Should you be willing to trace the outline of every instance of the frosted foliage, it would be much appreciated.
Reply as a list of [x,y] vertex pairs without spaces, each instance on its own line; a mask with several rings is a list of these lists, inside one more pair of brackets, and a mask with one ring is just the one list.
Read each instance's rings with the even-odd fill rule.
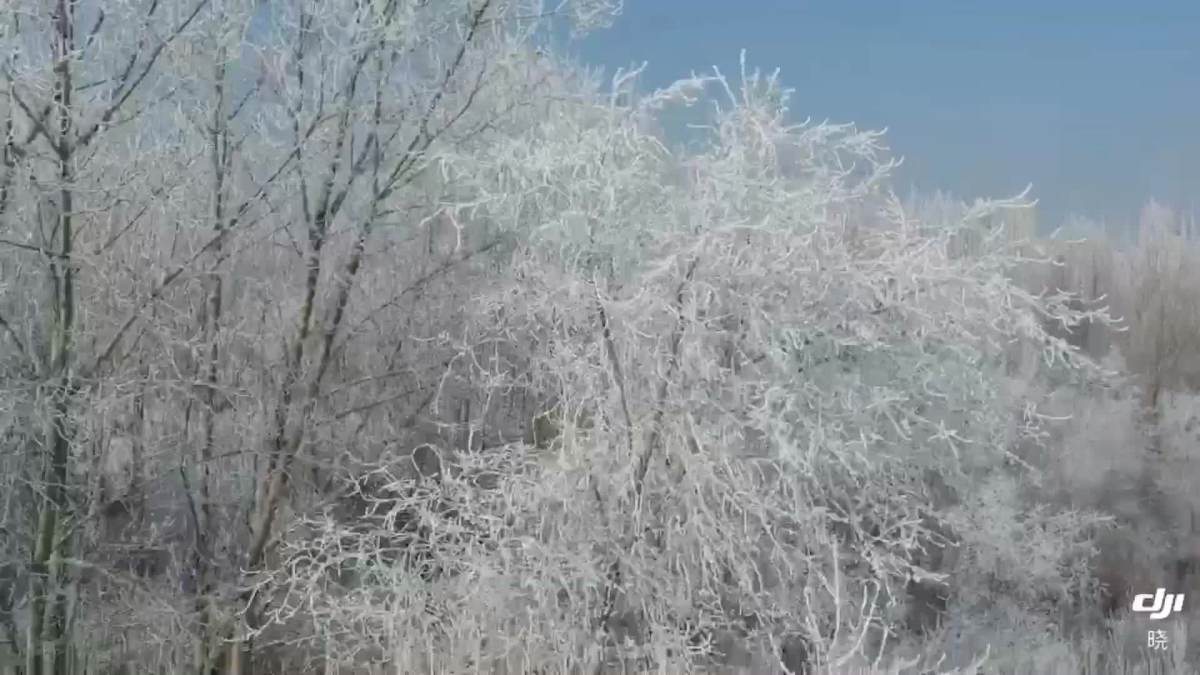
[[1164,397],[1159,428],[1163,458],[1161,468],[1162,484],[1175,503],[1178,522],[1195,538],[1195,533],[1199,532],[1196,514],[1200,514],[1200,500],[1197,496],[1195,487],[1200,481],[1200,437],[1200,396],[1194,394],[1172,393]]
[[1105,492],[1111,488],[1110,481],[1135,475],[1143,459],[1139,450],[1145,445],[1145,439],[1139,428],[1138,421],[1142,407],[1137,397],[1122,395],[1087,398],[1076,396],[1062,413],[1070,416],[1061,435],[1063,440],[1060,458],[1063,483],[1071,488],[1074,494],[1093,503],[1104,498]]
[[1136,248],[1121,257],[1116,291],[1124,297],[1123,317],[1128,328],[1126,352],[1131,369],[1141,374],[1152,401],[1157,398],[1158,392],[1170,389],[1194,389],[1200,382],[1200,353],[1196,336],[1200,331],[1200,295],[1195,292],[1200,286],[1200,253],[1181,236],[1179,220],[1170,210],[1152,201],[1143,209]]
[[1066,562],[1085,559],[1091,545],[1086,528],[1095,521],[1091,518],[1069,512],[1050,514],[1037,509],[1023,510],[1017,482],[1008,477],[998,477],[986,483],[949,517],[963,539],[963,549],[968,552],[965,568],[987,580],[981,587],[987,590],[975,602],[992,602],[1003,586],[1010,586],[1014,592],[1006,595],[1027,601],[1023,606],[1034,604],[1041,597],[1063,597],[1070,589],[1072,578],[1063,578],[1061,566]]
[[1173,393],[1165,398],[1160,426],[1165,442],[1166,449],[1173,453],[1180,454],[1200,452],[1200,396],[1195,394]]
[[608,26],[616,15],[620,14],[624,4],[623,0],[564,0],[563,4],[568,5],[573,26],[577,35]]
[[[647,92],[638,68],[603,77],[555,55],[549,45],[612,22],[621,0],[121,0],[82,2],[0,2],[7,130],[0,170],[0,663],[19,652],[26,675],[63,671],[375,673],[858,672],[971,670],[996,645],[992,667],[1028,673],[1076,628],[1102,628],[1095,581],[1114,582],[1111,596],[1199,569],[1194,489],[1200,401],[1177,392],[1200,385],[1199,263],[1167,209],[1148,207],[1138,250],[1126,254],[1050,241],[1060,265],[1046,265],[1029,241],[1036,219],[1027,197],[965,203],[943,194],[903,201],[893,193],[894,158],[881,132],[800,118],[777,73],[711,71]],[[1088,354],[1111,342],[1133,377],[1119,390]],[[1098,296],[1113,293],[1128,331],[1110,331]],[[701,120],[682,149],[669,140],[679,119]],[[1087,507],[1126,519],[1109,529]]]
[[[1019,338],[1040,346],[1045,361],[1084,377],[1087,364],[1061,340],[1045,334],[1042,321],[1074,323],[1084,317],[1060,294],[1037,297],[1007,281],[1015,244],[984,233],[982,251],[970,260],[947,254],[952,234],[1004,203],[979,203],[954,223],[917,222],[888,189],[891,162],[880,134],[841,124],[788,124],[788,93],[777,81],[744,68],[736,85],[718,73],[638,97],[620,75],[609,91],[578,77],[538,104],[541,122],[472,153],[441,153],[436,160],[445,180],[478,197],[453,207],[461,216],[487,220],[527,242],[513,256],[513,278],[479,297],[462,335],[460,361],[500,399],[528,391],[544,398],[559,432],[548,447],[517,443],[462,461],[479,463],[429,491],[403,479],[398,465],[379,468],[379,516],[356,529],[318,519],[294,548],[289,608],[302,608],[346,660],[366,650],[412,668],[466,669],[470,664],[505,662],[511,672],[547,668],[564,673],[624,659],[652,663],[664,672],[692,672],[717,655],[713,640],[731,630],[772,669],[786,646],[802,639],[813,658],[835,669],[884,657],[876,628],[898,629],[891,606],[909,580],[940,578],[920,563],[944,522],[935,488],[953,493],[1003,469],[1023,402],[1003,394],[1004,346]],[[1087,519],[1026,511],[1001,478],[962,505],[951,522],[976,533],[962,544],[993,574],[1030,592],[1064,583],[1057,569]],[[662,108],[699,102],[715,110],[706,147],[689,155],[670,151],[655,135]],[[397,517],[425,528],[413,563],[437,581],[419,584],[383,553]],[[365,583],[334,595],[325,589],[326,569],[349,565]],[[996,529],[1034,521],[1047,524],[1037,533]],[[485,470],[497,484],[482,490],[468,477]],[[1031,564],[1031,577],[1007,576]]]

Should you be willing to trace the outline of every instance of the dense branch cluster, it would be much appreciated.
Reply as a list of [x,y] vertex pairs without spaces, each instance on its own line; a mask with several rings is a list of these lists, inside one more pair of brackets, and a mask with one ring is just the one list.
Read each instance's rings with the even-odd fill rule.
[[[1188,249],[1162,209],[1147,211],[1141,247],[1104,265],[1059,242],[1035,244],[1015,228],[1029,201],[899,200],[890,182],[895,164],[881,134],[846,125],[795,121],[777,74],[697,75],[646,93],[635,68],[603,81],[544,47],[566,26],[578,33],[603,26],[621,7],[617,0],[375,0],[15,0],[0,9],[0,114],[5,130],[0,160],[0,670],[11,661],[23,675],[130,672],[378,672],[847,672],[857,669],[968,672],[983,660],[1017,671],[1028,655],[1001,648],[1020,639],[1037,658],[1078,664],[1112,619],[1087,612],[1143,580],[1111,571],[1117,545],[1145,514],[1109,500],[1120,481],[1159,491],[1163,523],[1196,518],[1185,482],[1195,450],[1195,318]],[[671,109],[699,106],[709,122],[676,147]],[[1192,539],[1161,527],[1179,565]],[[1097,432],[1097,419],[1120,425],[1121,434]]]

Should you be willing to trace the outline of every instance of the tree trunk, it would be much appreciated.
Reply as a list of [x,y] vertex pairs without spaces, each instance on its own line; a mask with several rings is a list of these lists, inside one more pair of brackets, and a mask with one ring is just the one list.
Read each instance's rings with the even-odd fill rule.
[[73,247],[73,213],[74,152],[71,121],[73,84],[70,63],[73,51],[72,37],[73,5],[69,0],[57,0],[54,18],[55,28],[53,49],[57,74],[55,97],[57,108],[56,148],[60,181],[58,223],[59,250],[51,265],[53,285],[50,368],[52,386],[49,393],[46,425],[43,434],[44,468],[42,472],[44,496],[39,507],[35,554],[32,566],[33,579],[26,661],[27,675],[58,675],[66,673],[66,584],[68,572],[63,563],[68,553],[68,533],[63,530],[71,511],[67,491],[72,433],[70,415],[73,393],[72,373],[73,347],[72,341],[75,317],[75,280],[72,257]]

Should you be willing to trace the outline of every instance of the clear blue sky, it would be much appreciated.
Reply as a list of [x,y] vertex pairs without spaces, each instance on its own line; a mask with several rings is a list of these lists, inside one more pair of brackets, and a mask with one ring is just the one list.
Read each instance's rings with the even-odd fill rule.
[[945,189],[963,197],[1006,196],[1033,182],[1045,221],[1059,221],[1069,211],[1108,220],[1114,225],[1131,218],[1151,195],[1189,211],[1200,204],[1200,0],[996,0],[915,0],[900,2],[852,0],[629,0],[615,26],[589,38],[574,50],[584,62],[612,68],[649,61],[645,83],[650,88],[717,64],[727,75],[736,75],[739,50],[747,48],[749,63],[769,71],[779,66],[784,83],[796,89],[791,106],[797,117],[851,121],[868,128],[889,127],[889,145],[906,160],[898,185]]

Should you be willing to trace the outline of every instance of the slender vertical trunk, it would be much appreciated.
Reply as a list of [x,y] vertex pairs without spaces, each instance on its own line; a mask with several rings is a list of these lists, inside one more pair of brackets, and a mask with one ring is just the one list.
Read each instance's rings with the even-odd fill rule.
[[[213,581],[212,564],[216,532],[211,505],[211,465],[215,440],[215,424],[218,380],[219,346],[219,333],[223,304],[223,285],[219,270],[214,269],[208,281],[202,314],[203,340],[208,348],[206,360],[202,365],[203,399],[199,461],[198,499],[200,515],[194,555],[194,565],[197,581],[196,609],[199,619],[199,638],[202,648],[197,650],[198,660],[196,667],[198,675],[206,675],[212,671],[207,645],[214,639],[211,623]],[[222,234],[226,225],[224,196],[226,171],[228,165],[225,85],[227,50],[223,45],[218,47],[214,72],[214,98],[209,143],[210,158],[213,174],[211,221],[218,241],[212,252],[213,260],[220,261],[222,257]]]
[[143,358],[138,365],[139,389],[132,402],[134,427],[131,431],[131,463],[128,490],[128,496],[132,513],[134,531],[140,531],[144,515],[144,488],[146,440],[146,405],[147,385],[150,375],[150,368]]
[[[1162,454],[1161,418],[1160,401],[1165,377],[1167,353],[1165,347],[1166,314],[1167,310],[1164,297],[1165,293],[1160,288],[1157,300],[1157,325],[1154,330],[1154,349],[1151,363],[1149,389],[1147,400],[1147,417],[1150,430],[1150,452],[1155,455]],[[1165,276],[1168,272],[1157,270],[1153,273]]]
[[71,367],[73,358],[72,338],[75,318],[75,287],[73,252],[73,187],[74,177],[71,116],[72,104],[72,27],[74,3],[70,0],[58,0],[55,10],[53,47],[56,74],[55,97],[57,121],[56,145],[59,174],[58,252],[50,267],[54,289],[52,316],[48,403],[43,450],[46,454],[43,472],[43,498],[40,509],[34,559],[32,563],[33,579],[26,661],[27,675],[58,675],[66,672],[66,585],[68,572],[62,563],[68,552],[68,537],[64,529],[69,510],[67,487],[71,443],[70,414],[73,392]]

